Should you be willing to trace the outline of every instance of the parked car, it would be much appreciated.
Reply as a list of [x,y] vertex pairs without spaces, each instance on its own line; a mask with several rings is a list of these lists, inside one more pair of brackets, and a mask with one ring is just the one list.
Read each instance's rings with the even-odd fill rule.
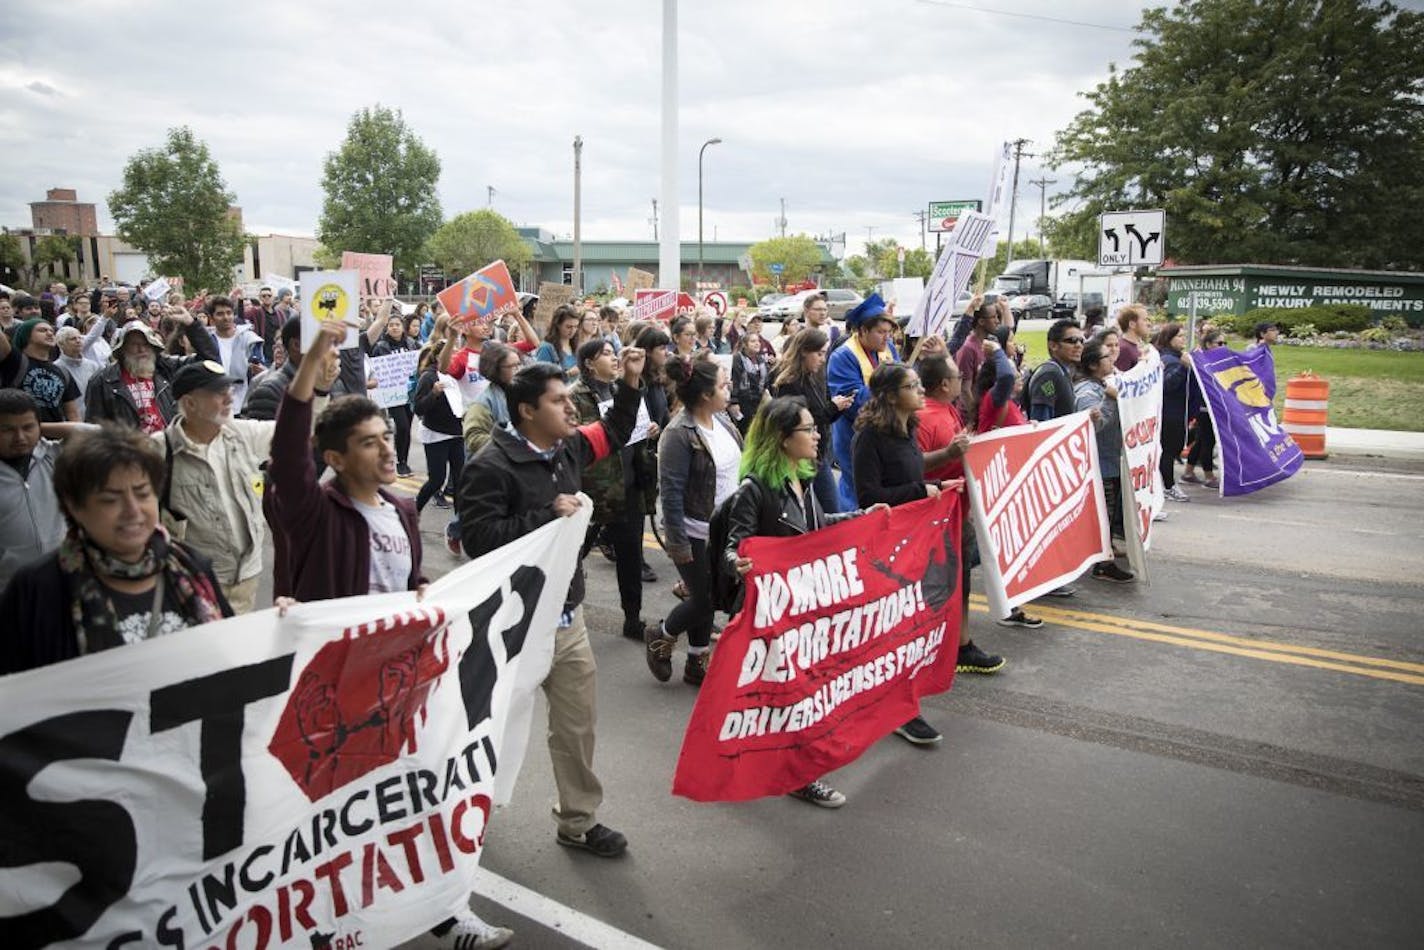
[[[1053,306],[1053,314],[1055,318],[1064,317],[1075,318],[1079,317],[1079,294],[1075,292],[1068,292],[1061,295],[1058,302]],[[1101,308],[1105,306],[1104,294],[1088,292],[1082,295],[1082,306],[1084,311],[1096,307]]]
[[1028,319],[1044,319],[1049,316],[1053,308],[1052,300],[1047,295],[1039,294],[1031,294],[1011,297],[1009,305],[1016,321]]
[[829,316],[836,320],[843,320],[847,312],[863,301],[862,297],[853,290],[844,288],[830,288],[805,291],[786,297],[781,298],[769,304],[764,303],[760,310],[764,317],[779,319],[791,314],[796,314],[802,311],[806,299],[814,295],[825,296],[829,306]]

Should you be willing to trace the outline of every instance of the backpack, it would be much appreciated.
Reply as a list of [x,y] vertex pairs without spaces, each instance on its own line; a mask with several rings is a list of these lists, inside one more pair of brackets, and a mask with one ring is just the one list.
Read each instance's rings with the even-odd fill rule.
[[1040,372],[1056,372],[1071,389],[1073,383],[1059,364],[1051,359],[1036,366],[1025,379],[1019,398],[1020,407],[1026,419],[1031,419],[1032,399],[1032,394],[1035,378]]
[[[744,593],[743,580],[735,571],[727,566],[723,555],[730,533],[730,513],[737,499],[754,479],[748,475],[733,493],[717,506],[709,522],[707,548],[710,565],[709,597],[714,609],[733,615],[740,609]],[[769,492],[762,491],[763,507],[771,496]]]
[[1032,402],[1031,389],[1033,378],[1045,364],[1039,364],[1027,373],[1017,399],[1019,407],[1025,419],[1031,418],[1031,408]]

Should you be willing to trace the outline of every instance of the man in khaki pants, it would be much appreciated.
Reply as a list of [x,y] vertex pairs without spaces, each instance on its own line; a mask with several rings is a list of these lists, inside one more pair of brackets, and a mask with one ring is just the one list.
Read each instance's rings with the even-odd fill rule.
[[[633,432],[642,395],[640,385],[645,356],[637,347],[626,347],[620,354],[622,377],[616,384],[612,406],[602,420],[580,426],[563,370],[551,363],[536,363],[519,370],[505,391],[514,432],[499,429],[462,472],[459,499],[461,538],[467,554],[475,558],[523,536],[555,518],[569,515],[579,509],[582,470],[624,447]],[[594,820],[602,799],[602,786],[593,770],[596,666],[583,615],[584,577],[580,563],[565,599],[551,669],[544,686],[549,708],[548,742],[559,799],[554,811],[558,844],[613,858],[627,850],[626,836]]]

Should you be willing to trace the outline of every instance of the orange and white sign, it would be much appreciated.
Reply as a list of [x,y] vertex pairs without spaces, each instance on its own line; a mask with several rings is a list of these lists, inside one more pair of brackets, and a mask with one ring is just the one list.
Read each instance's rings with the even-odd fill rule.
[[505,306],[517,303],[517,297],[508,267],[503,260],[497,260],[440,292],[437,298],[454,323],[467,323],[491,317]]

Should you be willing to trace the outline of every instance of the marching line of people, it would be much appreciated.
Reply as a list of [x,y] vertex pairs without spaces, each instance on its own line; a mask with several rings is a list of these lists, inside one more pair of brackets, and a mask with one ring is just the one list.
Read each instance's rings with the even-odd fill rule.
[[[11,502],[0,509],[0,609],[17,622],[0,644],[0,674],[26,670],[256,609],[258,578],[270,569],[278,604],[418,588],[425,582],[419,515],[429,502],[452,511],[445,535],[452,551],[476,558],[579,508],[581,491],[594,503],[593,523],[579,561],[597,546],[615,561],[624,636],[639,642],[653,678],[670,681],[678,641],[686,636],[682,680],[698,688],[716,655],[715,581],[739,581],[753,566],[736,551],[746,537],[806,534],[873,510],[963,489],[962,461],[971,434],[1090,411],[1116,536],[1122,531],[1113,373],[1152,343],[1147,311],[1132,306],[1089,339],[1076,322],[1060,319],[1048,331],[1049,359],[1026,375],[1004,303],[973,298],[950,337],[919,340],[912,366],[892,339],[903,328],[877,294],[847,313],[844,331],[828,323],[824,298],[809,297],[799,329],[770,343],[756,318],[633,323],[615,309],[557,308],[541,341],[528,313],[513,307],[489,319],[457,323],[435,306],[404,319],[384,301],[363,305],[364,327],[356,350],[339,350],[345,327],[327,324],[308,342],[290,296],[267,291],[245,310],[225,296],[160,301],[123,323],[94,312],[90,295],[69,293],[62,327],[26,298],[3,301],[0,343],[0,483]],[[597,671],[584,612],[581,562],[564,602],[546,693],[557,799],[556,842],[606,858],[625,853],[627,837],[598,820],[604,793],[594,767]],[[1166,366],[1164,444],[1162,471],[1170,499],[1186,500],[1171,475],[1192,421],[1195,439],[1180,482],[1213,472],[1210,424],[1182,352],[1182,328],[1169,323],[1152,336]],[[684,598],[661,620],[645,619],[642,585],[656,580],[643,555],[643,523],[658,514]],[[420,353],[407,404],[383,409],[364,394],[376,385],[363,360],[411,350]],[[959,672],[994,675],[1007,661],[977,645],[968,625],[969,570],[979,561],[972,526],[965,520]],[[448,920],[429,934],[430,946],[501,946],[511,935],[470,913]],[[389,490],[408,468],[412,443],[424,451],[428,478],[413,501]],[[840,808],[847,797],[820,779],[791,794],[820,807]],[[941,742],[940,731],[918,715],[894,731],[918,747]],[[1133,575],[1110,560],[1092,568],[1094,578],[1126,583]],[[1018,609],[1001,625],[1036,628],[1043,622]],[[712,548],[719,510],[731,528]],[[1213,330],[1202,345],[1224,344]],[[105,295],[102,315],[118,312]],[[274,558],[263,564],[268,533]]]

